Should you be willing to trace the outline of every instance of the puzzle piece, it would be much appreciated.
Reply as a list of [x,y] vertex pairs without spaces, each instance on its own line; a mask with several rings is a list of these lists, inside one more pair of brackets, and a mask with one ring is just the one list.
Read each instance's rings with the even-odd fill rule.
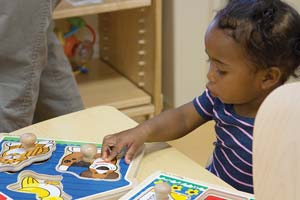
[[[220,187],[203,183],[199,181],[193,180],[178,176],[169,174],[164,172],[156,172],[143,181],[143,182],[121,198],[120,200],[157,200],[157,187],[162,183],[167,183],[172,187],[170,192],[164,189],[168,195],[163,194],[163,199],[170,200],[254,200],[254,196],[250,194],[232,190],[231,191]],[[158,197],[161,198],[161,196]]]
[[95,144],[83,144],[80,149],[80,151],[82,154],[83,155],[82,160],[85,162],[91,162],[91,163],[95,160],[95,156],[97,153],[97,148]]
[[28,152],[34,150],[35,146],[36,140],[37,139],[35,134],[31,133],[25,133],[20,136],[20,142],[23,147],[27,153]]
[[[34,164],[28,166],[24,169],[14,173],[4,172],[0,172],[0,191],[5,195],[13,199],[39,199],[44,198],[43,200],[50,199],[43,195],[45,190],[35,188],[36,185],[42,186],[39,188],[53,188],[54,192],[59,190],[55,187],[59,185],[63,185],[63,191],[74,199],[99,199],[103,200],[114,199],[118,199],[136,185],[135,176],[140,162],[143,155],[143,149],[141,148],[139,152],[129,165],[126,163],[124,158],[107,162],[101,159],[101,144],[92,144],[97,146],[97,153],[86,154],[82,152],[82,146],[85,146],[86,142],[76,141],[55,140],[55,150],[47,161]],[[1,150],[8,149],[9,144],[13,144],[18,143],[19,146],[22,146],[20,142],[20,137],[5,136],[0,139],[0,146]],[[24,178],[22,182],[20,177],[18,178],[21,173],[29,170],[40,175]],[[18,179],[20,179],[18,188],[24,190],[30,190],[32,193],[26,192],[26,193],[14,190],[10,190],[7,186],[16,184]],[[44,181],[41,179],[42,175],[47,175],[50,177],[62,177],[61,181]],[[41,141],[50,141],[47,139],[43,139],[39,138],[37,143]],[[91,158],[83,161],[83,157]],[[23,185],[19,184],[23,182]]]
[[12,199],[8,197],[8,196],[1,192],[0,193],[0,200],[12,200]]
[[7,186],[8,189],[16,192],[27,193],[31,193],[36,195],[36,199],[43,200],[53,199],[54,200],[67,200],[71,199],[71,196],[70,196],[63,191],[63,187],[61,183],[62,177],[60,176],[51,176],[43,174],[39,174],[29,170],[25,170],[20,173],[18,177],[18,181],[15,183],[11,184]]
[[154,187],[155,196],[156,200],[169,200],[169,196],[171,193],[171,187],[168,183],[164,182],[163,182],[156,184]]
[[84,145],[80,148],[76,146],[67,146],[63,155],[60,161],[56,167],[56,170],[63,173],[69,173],[81,179],[93,179],[98,180],[105,179],[114,180],[118,180],[121,175],[118,170],[119,168],[117,161],[117,159],[113,159],[113,160],[109,162],[105,161],[101,158],[101,148],[97,149],[95,145],[87,144],[89,145]]
[[13,172],[18,171],[31,164],[37,162],[45,161],[51,157],[52,153],[56,148],[55,141],[52,140],[36,141],[36,136],[32,134],[25,134],[21,136],[19,141],[11,141],[3,142],[0,154],[0,172],[5,171],[11,171]]
[[[219,190],[215,188],[209,188],[209,189],[205,191],[199,200],[249,200],[249,197],[247,197],[247,195],[243,195],[243,193],[241,192],[235,192],[237,193],[227,191],[225,190]],[[254,200],[254,198],[253,196],[250,200]],[[248,195],[250,196],[251,196],[250,194]]]
[[227,199],[217,197],[215,196],[209,196],[204,200],[225,200]]

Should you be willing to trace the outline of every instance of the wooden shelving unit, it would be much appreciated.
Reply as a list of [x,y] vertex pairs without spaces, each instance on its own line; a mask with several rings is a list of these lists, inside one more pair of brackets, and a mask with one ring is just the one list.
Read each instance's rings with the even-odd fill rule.
[[[115,107],[121,110],[124,109],[138,107],[147,105],[151,104],[151,96],[145,92],[141,89],[137,87],[130,81],[105,63],[100,60],[96,59],[90,62],[88,66],[89,70],[88,74],[81,75],[77,75],[76,77],[81,95],[86,106],[91,107],[99,105],[110,105]],[[154,106],[152,106],[152,110],[149,112],[154,112]],[[149,107],[146,108],[149,110]],[[130,111],[127,112],[130,114]]]
[[108,12],[117,11],[142,7],[149,6],[151,5],[151,0],[103,0],[102,3],[98,4],[94,4],[77,7],[75,7],[71,5],[64,0],[56,7],[56,8],[53,14],[53,18],[55,19],[59,19],[77,16],[81,16],[95,14],[103,13]]
[[162,108],[161,81],[161,0],[103,0],[103,3],[77,7],[74,7],[65,1],[61,1],[54,12],[54,19],[60,19],[77,16],[92,15],[97,15],[98,19],[100,40],[99,44],[100,52],[99,59],[92,60],[88,65],[89,73],[75,76],[86,108],[101,105],[110,105],[119,109],[131,117],[150,117],[160,112]]

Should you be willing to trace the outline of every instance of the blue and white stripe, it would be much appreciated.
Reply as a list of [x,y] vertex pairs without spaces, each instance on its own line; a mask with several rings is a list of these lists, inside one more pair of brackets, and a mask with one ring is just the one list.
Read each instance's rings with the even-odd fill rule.
[[196,109],[203,118],[207,120],[214,120],[216,123],[215,127],[216,135],[215,149],[213,155],[213,161],[207,169],[237,189],[246,192],[253,193],[252,161],[252,152],[253,130],[254,118],[243,117],[236,114],[232,105],[222,103],[218,98],[212,97],[207,89],[206,89],[201,96],[195,98],[193,102]]

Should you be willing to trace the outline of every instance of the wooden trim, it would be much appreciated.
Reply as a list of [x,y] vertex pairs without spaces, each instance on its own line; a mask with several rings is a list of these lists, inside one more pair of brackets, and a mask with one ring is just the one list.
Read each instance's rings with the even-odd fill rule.
[[151,5],[151,0],[103,0],[103,2],[98,4],[94,4],[82,6],[74,7],[64,0],[62,0],[56,8],[53,13],[53,19],[58,19],[71,17],[78,16],[82,16],[86,15],[97,14],[106,12],[110,12],[120,10],[130,9],[135,8],[149,6]]
[[154,15],[153,13],[155,24],[154,39],[155,43],[154,62],[154,86],[153,90],[154,90],[152,98],[153,98],[153,102],[155,106],[155,114],[159,114],[161,112],[163,105],[162,90],[161,92],[162,84],[162,45],[161,47],[162,41],[162,1],[160,0],[155,0],[157,1],[153,1],[153,9]]

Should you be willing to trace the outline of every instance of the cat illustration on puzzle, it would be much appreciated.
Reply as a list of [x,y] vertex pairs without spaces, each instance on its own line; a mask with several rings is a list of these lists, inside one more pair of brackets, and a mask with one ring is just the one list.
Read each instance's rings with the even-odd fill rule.
[[[0,171],[18,171],[27,166],[35,162],[38,162],[46,160],[50,158],[53,152],[56,148],[55,141],[52,140],[36,141],[36,137],[33,134],[29,133],[28,134],[24,134],[20,137],[20,141],[8,141],[3,143],[0,154]],[[30,141],[27,139],[30,138]]]

